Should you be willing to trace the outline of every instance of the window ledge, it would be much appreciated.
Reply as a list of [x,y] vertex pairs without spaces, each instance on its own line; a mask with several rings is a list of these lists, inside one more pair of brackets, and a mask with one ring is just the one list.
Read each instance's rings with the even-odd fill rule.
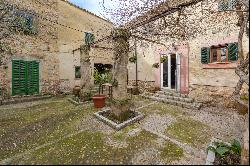
[[237,62],[229,63],[225,62],[227,63],[215,63],[203,64],[202,67],[204,69],[234,69],[236,68],[238,63]]

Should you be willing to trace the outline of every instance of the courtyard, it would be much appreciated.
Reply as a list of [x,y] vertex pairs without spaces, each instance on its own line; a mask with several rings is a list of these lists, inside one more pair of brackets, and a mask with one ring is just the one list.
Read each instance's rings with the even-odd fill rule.
[[45,100],[2,106],[0,108],[0,164],[92,164],[151,164],[155,165],[174,164],[205,164],[207,152],[207,147],[212,138],[218,138],[227,141],[234,139],[241,140],[244,120],[242,116],[234,110],[212,107],[208,107],[198,110],[186,109],[179,107],[145,99],[139,96],[132,96],[136,107],[141,112],[145,114],[145,118],[138,122],[117,131],[95,118],[92,114],[100,110],[95,109],[92,102],[77,106],[69,102],[66,97],[57,98],[55,97]]

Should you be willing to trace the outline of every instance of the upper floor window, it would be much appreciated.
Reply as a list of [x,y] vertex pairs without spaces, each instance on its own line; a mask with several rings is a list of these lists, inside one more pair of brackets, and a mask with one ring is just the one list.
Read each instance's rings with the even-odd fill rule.
[[94,34],[87,32],[85,32],[85,43],[86,45],[90,45],[90,44],[94,43],[94,38],[95,40]]
[[80,79],[81,77],[81,67],[79,66],[75,66],[75,77],[76,79]]
[[232,10],[235,8],[237,1],[238,0],[219,0],[218,5],[218,7],[219,11]]
[[18,11],[15,14],[15,18],[14,25],[13,25],[16,29],[16,31],[21,31],[25,33],[26,34],[36,34],[37,32],[36,24],[35,20],[35,16],[30,12]]
[[231,43],[227,44],[219,45],[209,47],[205,47],[201,48],[201,62],[202,64],[213,63],[224,63],[236,61],[238,60],[238,43]]
[[217,46],[213,46],[209,49],[211,49],[210,58],[210,60],[211,58],[210,63],[219,62],[228,62],[228,50],[227,45],[221,45]]

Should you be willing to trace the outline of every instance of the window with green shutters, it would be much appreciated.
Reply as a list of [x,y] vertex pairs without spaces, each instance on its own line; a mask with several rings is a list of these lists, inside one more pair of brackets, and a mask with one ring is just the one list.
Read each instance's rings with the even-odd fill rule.
[[85,32],[85,43],[86,45],[90,45],[90,44],[94,43],[94,39],[95,39],[94,35],[91,33]]
[[39,92],[39,62],[35,61],[14,60],[13,60],[12,63],[12,95],[29,95],[38,94]]
[[233,10],[235,7],[237,3],[237,0],[219,0],[218,5],[218,10],[220,11]]
[[206,64],[210,63],[210,48],[206,47],[202,47],[204,48],[201,48],[201,62],[202,64]]
[[232,43],[220,45],[214,45],[210,47],[205,47],[201,48],[201,62],[202,64],[215,63],[224,63],[233,62],[238,60],[238,43],[236,42],[234,43]]
[[15,15],[14,20],[15,18],[13,26],[15,27],[17,31],[23,31],[25,35],[26,34],[37,34],[37,22],[35,18],[31,13],[22,11],[16,11],[14,17]]
[[231,43],[229,44],[228,45],[228,57],[229,61],[237,61],[238,59],[238,43]]

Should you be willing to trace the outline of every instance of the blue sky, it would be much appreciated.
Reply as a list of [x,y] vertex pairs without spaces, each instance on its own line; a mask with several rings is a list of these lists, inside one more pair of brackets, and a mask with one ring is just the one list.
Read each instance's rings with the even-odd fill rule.
[[[100,3],[104,0],[69,0],[71,3],[76,4],[76,5],[88,10],[89,11],[96,14],[97,15],[102,17],[101,13],[103,13],[103,9]],[[111,4],[109,6],[111,5],[112,7],[114,4],[114,0],[112,3],[112,0],[105,0],[105,3]]]

